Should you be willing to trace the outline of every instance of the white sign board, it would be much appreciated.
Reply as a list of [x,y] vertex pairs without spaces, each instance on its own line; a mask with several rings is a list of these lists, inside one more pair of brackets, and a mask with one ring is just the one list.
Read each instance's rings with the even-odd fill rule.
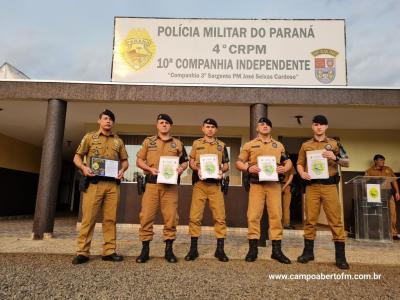
[[244,85],[253,86],[276,85],[346,85],[345,20],[254,20],[232,19],[174,19],[152,18],[131,18],[115,17],[115,26],[112,74],[112,81],[148,84],[189,85]]

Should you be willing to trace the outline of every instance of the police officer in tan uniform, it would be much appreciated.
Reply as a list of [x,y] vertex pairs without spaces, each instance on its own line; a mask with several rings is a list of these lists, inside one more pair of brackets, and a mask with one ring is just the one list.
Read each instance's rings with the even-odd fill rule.
[[[215,233],[217,240],[217,247],[215,252],[215,256],[219,261],[226,262],[229,260],[224,251],[224,240],[226,236],[226,221],[224,199],[221,189],[221,181],[223,174],[229,170],[229,160],[227,150],[225,144],[215,137],[218,125],[214,119],[208,118],[203,123],[202,130],[205,136],[194,141],[190,155],[190,166],[193,171],[193,189],[189,225],[189,233],[191,236],[191,244],[189,252],[185,257],[185,261],[195,260],[199,255],[197,247],[197,242],[201,232],[201,224],[205,206],[207,199],[213,216]],[[203,179],[200,167],[200,154],[214,154],[218,155],[219,175],[218,179],[211,178]]]
[[[320,211],[321,203],[326,215],[332,233],[335,246],[335,254],[336,266],[341,269],[348,269],[349,267],[345,255],[345,235],[344,228],[341,216],[341,206],[338,194],[337,185],[339,181],[338,170],[338,165],[348,168],[349,162],[348,156],[339,142],[326,136],[326,131],[328,128],[328,121],[326,117],[322,115],[316,115],[312,121],[312,129],[314,134],[313,138],[303,143],[298,156],[297,169],[299,174],[307,183],[305,195],[305,209],[306,219],[304,229],[304,249],[302,254],[298,258],[298,262],[302,263],[306,263],[314,259],[314,242],[316,235],[316,225]],[[312,179],[308,173],[306,151],[324,150],[322,156],[328,159],[328,165],[329,179]]]
[[[385,165],[385,157],[379,153],[374,156],[374,165],[367,169],[365,175],[368,176],[373,176],[392,177],[396,177],[396,176],[391,168]],[[393,181],[390,188],[392,188],[394,192],[394,197],[390,196],[389,207],[391,218],[391,229],[393,240],[399,240],[397,229],[397,224],[396,201],[400,200],[399,188],[397,182],[398,181]]]
[[[101,207],[103,208],[103,223],[102,225],[104,240],[102,260],[118,262],[123,260],[122,256],[116,254],[116,217],[120,194],[119,183],[128,167],[128,156],[123,142],[112,130],[115,120],[114,114],[110,110],[105,110],[99,116],[98,122],[99,126],[99,130],[94,132],[87,133],[82,140],[77,150],[73,160],[76,166],[87,178],[89,183],[85,192],[83,192],[82,209],[82,219],[80,233],[79,231],[77,256],[72,261],[73,264],[81,264],[89,261],[89,252],[98,212]],[[93,157],[101,158],[120,161],[120,168],[116,178],[96,176],[91,168],[90,163]],[[82,161],[86,155],[86,164]]]
[[154,220],[159,207],[164,220],[164,228],[163,232],[166,245],[165,250],[165,258],[168,262],[175,263],[177,259],[173,252],[173,242],[176,238],[176,227],[178,223],[178,186],[166,184],[157,183],[157,176],[159,172],[159,161],[161,156],[175,156],[180,157],[177,171],[180,176],[187,167],[188,158],[183,144],[180,140],[173,137],[170,134],[173,122],[170,116],[166,114],[159,114],[157,118],[157,135],[146,138],[137,154],[137,158],[136,165],[146,173],[146,186],[142,201],[142,205],[140,215],[140,224],[139,237],[142,242],[142,251],[135,261],[139,263],[145,263],[149,258],[149,244],[152,239],[154,234],[153,229]]
[[276,170],[280,175],[292,169],[292,163],[285,153],[285,149],[283,145],[271,137],[272,123],[268,118],[263,117],[258,120],[257,129],[258,136],[244,145],[239,155],[236,165],[237,169],[243,172],[248,172],[250,175],[250,187],[248,209],[247,213],[248,225],[249,250],[246,256],[245,261],[252,262],[257,259],[258,251],[257,246],[260,235],[260,222],[265,205],[267,207],[269,222],[269,235],[272,242],[272,253],[271,258],[288,265],[292,262],[281,252],[281,243],[283,231],[281,220],[282,216],[281,187],[279,182],[267,182],[258,180],[258,174],[261,170],[257,164],[257,156],[275,156],[278,165]]
[[282,189],[282,218],[283,228],[286,229],[294,229],[294,225],[291,225],[290,218],[290,207],[292,194],[291,193],[291,184],[293,180],[294,174],[294,168],[291,168],[289,171],[284,173],[284,177],[282,183],[281,181]]

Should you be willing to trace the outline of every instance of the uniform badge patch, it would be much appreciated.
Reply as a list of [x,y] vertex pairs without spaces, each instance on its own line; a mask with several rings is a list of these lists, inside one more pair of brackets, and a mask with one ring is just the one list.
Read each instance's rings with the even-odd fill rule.
[[275,143],[272,143],[272,147],[275,148],[277,148],[277,143],[273,142]]
[[331,151],[332,149],[332,145],[330,144],[326,144],[325,147],[326,150]]
[[170,144],[171,148],[176,148],[178,146],[174,143],[172,143]]
[[223,147],[220,145],[218,145],[217,148],[218,151],[222,151]]

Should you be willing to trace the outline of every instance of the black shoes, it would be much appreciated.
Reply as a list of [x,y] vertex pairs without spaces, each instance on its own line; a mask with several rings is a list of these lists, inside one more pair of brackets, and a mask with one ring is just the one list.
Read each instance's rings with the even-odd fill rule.
[[304,249],[302,254],[297,259],[298,262],[304,264],[314,260],[314,251],[313,253],[314,245],[314,240],[312,240],[304,239]]
[[85,263],[89,261],[89,257],[82,255],[78,255],[74,257],[72,261],[72,264],[77,265],[77,264],[81,264]]
[[286,257],[283,253],[281,249],[281,240],[272,240],[272,251],[271,258],[278,261],[279,262],[285,264],[291,264],[291,263],[290,259]]
[[167,240],[165,241],[166,245],[165,250],[165,254],[164,258],[170,263],[176,263],[177,261],[177,259],[173,252],[173,247],[172,249],[173,241],[175,240]]
[[335,241],[335,254],[336,266],[340,269],[349,269],[350,267],[346,260],[345,253],[345,242]]
[[284,229],[293,230],[295,229],[295,226],[291,224],[287,225],[284,225],[283,227]]
[[149,256],[149,245],[150,241],[142,241],[142,249],[140,255],[136,258],[136,262],[139,263],[144,263],[148,261],[150,257]]
[[185,257],[184,259],[187,261],[192,261],[196,259],[199,255],[197,245],[198,237],[191,237],[191,245],[188,253]]
[[123,256],[117,254],[117,253],[113,253],[111,254],[106,256],[102,256],[102,260],[105,261],[119,262],[123,261]]
[[258,253],[258,240],[256,239],[250,239],[249,242],[249,250],[245,258],[245,261],[249,262],[253,262],[257,259]]
[[214,255],[219,261],[224,262],[228,262],[229,260],[229,259],[226,255],[224,251],[224,238],[218,238],[217,241],[217,247]]
[[394,240],[400,240],[400,238],[396,235],[391,238]]
[[[123,261],[123,256],[119,255],[115,253],[110,254],[112,255],[102,256],[102,260],[105,261],[119,262]],[[89,257],[82,255],[78,255],[74,257],[72,261],[72,264],[76,265],[85,263],[89,261]]]

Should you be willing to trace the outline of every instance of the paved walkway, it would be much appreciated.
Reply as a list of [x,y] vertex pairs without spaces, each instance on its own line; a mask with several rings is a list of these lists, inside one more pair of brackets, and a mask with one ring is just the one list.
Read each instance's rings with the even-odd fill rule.
[[[0,253],[36,253],[59,254],[74,254],[76,247],[76,239],[79,226],[75,217],[62,217],[56,219],[53,238],[42,240],[31,240],[33,219],[0,220]],[[359,242],[349,238],[346,245],[346,253],[349,263],[377,264],[390,265],[400,265],[400,242],[387,243],[371,242]],[[118,253],[127,256],[136,256],[140,253],[141,244],[138,239],[138,225],[119,224],[117,232]],[[226,243],[226,252],[230,259],[236,259],[243,260],[248,250],[247,237],[247,229],[237,228],[229,228]],[[334,263],[334,248],[329,231],[319,231],[315,245],[316,262]],[[293,262],[302,251],[303,239],[301,230],[284,230],[283,251]],[[212,227],[203,227],[202,235],[199,241],[199,250],[201,258],[212,258],[215,250],[215,239]],[[190,242],[187,226],[179,226],[177,238],[174,249],[178,258],[183,258],[188,250]],[[161,239],[162,235],[162,226],[156,224],[154,240],[151,244],[151,257],[163,257],[164,251],[164,244]],[[102,240],[101,225],[97,224],[91,250],[91,255],[101,255],[102,247]],[[271,247],[267,240],[267,247],[259,247],[259,260],[270,260]]]

